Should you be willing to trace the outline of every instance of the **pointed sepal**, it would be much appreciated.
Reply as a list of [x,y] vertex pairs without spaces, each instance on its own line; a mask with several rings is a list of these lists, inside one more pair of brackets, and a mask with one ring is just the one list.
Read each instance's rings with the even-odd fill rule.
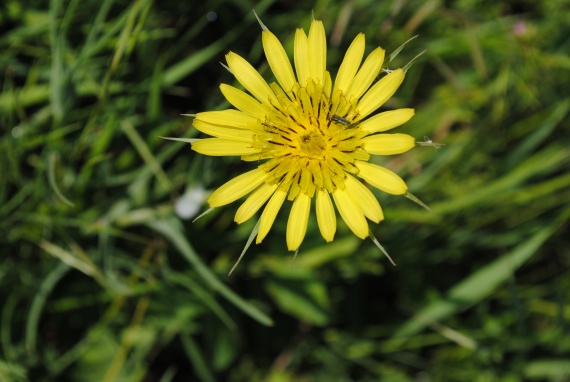
[[241,261],[245,254],[248,249],[253,241],[259,230],[261,218],[260,220],[259,218],[251,233],[249,237],[243,250],[238,259],[231,269],[228,274],[228,278],[231,275]]
[[433,211],[427,205],[414,195],[408,191],[404,194],[404,196],[422,207],[431,212]]
[[369,231],[369,236],[374,243],[388,259],[392,264],[394,266],[396,266],[396,264],[385,249],[384,248],[373,234],[372,231]]

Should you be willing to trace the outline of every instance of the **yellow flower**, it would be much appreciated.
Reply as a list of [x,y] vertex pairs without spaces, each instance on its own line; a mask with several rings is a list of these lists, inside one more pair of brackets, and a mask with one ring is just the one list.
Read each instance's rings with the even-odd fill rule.
[[268,84],[245,59],[232,52],[226,55],[227,65],[238,81],[250,94],[225,84],[220,85],[223,95],[237,109],[198,113],[192,124],[200,131],[213,137],[192,142],[192,149],[204,155],[217,156],[241,156],[241,160],[259,163],[257,168],[236,177],[218,188],[207,201],[211,207],[223,206],[250,194],[237,211],[235,221],[239,224],[248,220],[265,205],[260,219],[256,242],[260,243],[265,238],[285,200],[293,201],[288,220],[286,238],[288,250],[297,251],[305,236],[313,197],[320,232],[327,243],[334,239],[336,228],[335,204],[340,215],[354,234],[363,239],[370,235],[367,219],[379,224],[384,217],[380,204],[369,189],[358,178],[385,192],[396,195],[407,195],[407,186],[401,178],[390,170],[368,162],[370,155],[390,155],[404,153],[416,145],[415,138],[405,134],[378,134],[407,122],[414,114],[414,110],[407,108],[384,112],[369,117],[395,93],[405,77],[404,69],[393,70],[375,82],[381,71],[386,51],[378,47],[363,60],[365,45],[365,34],[359,34],[349,47],[333,84],[330,73],[326,69],[327,49],[325,31],[321,21],[313,20],[308,35],[301,29],[297,29],[294,42],[294,70],[283,47],[275,35],[263,26],[262,41],[268,63],[278,83]]

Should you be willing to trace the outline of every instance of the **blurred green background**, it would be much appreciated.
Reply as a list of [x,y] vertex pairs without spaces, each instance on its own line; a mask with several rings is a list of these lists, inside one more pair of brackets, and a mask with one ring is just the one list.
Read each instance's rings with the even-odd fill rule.
[[[289,0],[132,1],[4,0],[0,6],[0,252],[0,381],[570,381],[570,172],[570,2],[566,0],[541,1],[345,1],[320,0],[301,5]],[[415,107],[417,116],[396,131],[447,144],[443,149],[423,148],[379,161],[404,177],[413,193],[432,207],[432,214],[404,198],[378,193],[387,219],[372,229],[399,266],[392,267],[370,240],[360,241],[340,222],[336,241],[326,245],[313,219],[294,266],[285,245],[287,204],[265,242],[252,246],[231,278],[226,275],[240,254],[257,219],[237,227],[232,219],[239,203],[220,208],[194,223],[188,218],[205,193],[253,166],[236,158],[214,158],[197,155],[185,143],[162,140],[160,136],[197,137],[189,118],[179,114],[228,108],[217,86],[236,82],[219,63],[230,49],[246,57],[268,80],[271,74],[262,52],[260,28],[250,10],[254,9],[291,52],[295,27],[309,27],[312,13],[324,21],[329,41],[328,67],[334,76],[346,49],[358,32],[366,33],[368,52],[380,44],[389,53],[416,34],[391,66],[402,66],[424,49],[428,52],[412,67],[402,87],[384,108]]]

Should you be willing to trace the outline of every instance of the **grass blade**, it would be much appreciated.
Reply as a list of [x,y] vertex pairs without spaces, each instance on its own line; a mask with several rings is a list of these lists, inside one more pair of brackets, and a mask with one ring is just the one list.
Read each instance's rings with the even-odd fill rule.
[[518,246],[509,253],[475,272],[451,289],[445,299],[437,301],[425,307],[395,332],[394,337],[406,337],[417,333],[430,324],[443,319],[476,303],[489,296],[500,284],[504,282],[533,255],[537,252],[540,247],[558,230],[570,213],[570,208],[566,208],[565,217],[542,229],[529,239]]
[[272,326],[273,322],[271,318],[244,300],[220,281],[194,251],[182,233],[179,225],[179,221],[172,217],[170,218],[156,221],[148,224],[149,227],[160,233],[170,240],[174,245],[182,254],[187,261],[192,264],[198,273],[211,288],[218,292],[238,308],[251,317],[260,323],[267,326]]

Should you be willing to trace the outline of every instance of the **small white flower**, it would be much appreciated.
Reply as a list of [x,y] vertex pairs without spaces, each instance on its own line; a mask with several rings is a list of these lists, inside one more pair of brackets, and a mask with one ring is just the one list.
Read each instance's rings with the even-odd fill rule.
[[203,203],[205,199],[207,194],[204,188],[201,185],[190,188],[176,201],[175,206],[175,211],[178,216],[183,219],[189,219],[193,217],[197,214]]

